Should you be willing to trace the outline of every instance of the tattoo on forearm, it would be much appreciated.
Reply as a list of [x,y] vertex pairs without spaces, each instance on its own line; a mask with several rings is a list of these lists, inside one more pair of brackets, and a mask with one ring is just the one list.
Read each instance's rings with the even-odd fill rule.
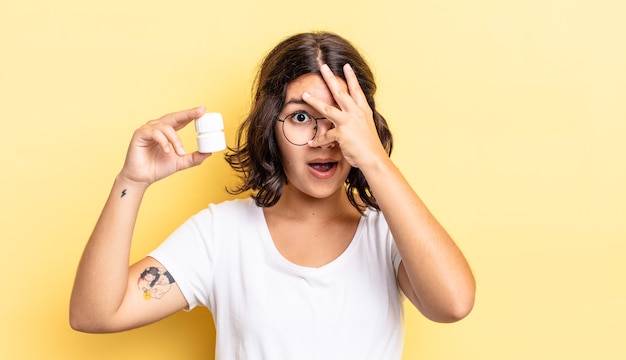
[[175,280],[166,269],[155,267],[147,267],[140,275],[138,279],[137,286],[143,293],[143,297],[145,300],[156,299],[161,299],[170,289]]
[[127,193],[127,189],[123,189],[121,193],[121,196],[119,197],[123,198]]

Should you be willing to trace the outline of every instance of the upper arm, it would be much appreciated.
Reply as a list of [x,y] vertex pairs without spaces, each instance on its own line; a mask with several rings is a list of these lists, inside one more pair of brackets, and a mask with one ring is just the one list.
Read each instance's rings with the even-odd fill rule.
[[[470,312],[473,305],[473,291],[470,300],[466,302],[460,301],[456,298],[453,299],[452,303],[443,301],[430,299],[430,304],[419,296],[411,282],[404,264],[401,261],[397,274],[397,280],[399,285],[403,292],[411,302],[424,316],[433,321],[445,323],[454,322],[464,318]],[[456,296],[462,299],[462,296]]]
[[421,312],[423,312],[420,301],[416,293],[411,284],[405,267],[403,262],[401,261],[398,268],[397,273],[397,278],[398,284],[400,288],[405,295],[417,309]]
[[114,327],[113,331],[118,331],[135,328],[155,322],[187,307],[188,304],[175,280],[159,261],[151,257],[147,257],[134,264],[129,268],[127,289],[122,303],[115,315],[112,323]]

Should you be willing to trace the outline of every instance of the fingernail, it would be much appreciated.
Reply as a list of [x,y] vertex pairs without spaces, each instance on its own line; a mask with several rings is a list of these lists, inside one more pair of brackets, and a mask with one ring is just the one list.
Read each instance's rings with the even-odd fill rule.
[[182,146],[178,148],[179,154],[181,155],[185,155],[185,151],[183,147]]
[[302,95],[303,100],[306,100],[312,96],[307,92],[304,92]]

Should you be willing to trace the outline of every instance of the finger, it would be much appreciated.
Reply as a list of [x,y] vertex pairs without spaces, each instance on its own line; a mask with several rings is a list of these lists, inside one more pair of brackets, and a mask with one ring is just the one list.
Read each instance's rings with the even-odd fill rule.
[[168,124],[174,128],[175,130],[179,130],[186,126],[191,121],[200,117],[204,114],[205,110],[205,106],[200,106],[195,108],[177,112],[165,115],[161,119],[164,123]]
[[157,143],[158,145],[164,153],[169,153],[171,152],[170,143],[168,139],[162,131],[158,128],[153,128],[149,135],[151,139],[145,139],[147,140],[151,140]]
[[183,156],[178,170],[182,170],[200,165],[202,162],[212,155],[212,153],[199,153],[197,150],[196,152]]
[[326,83],[335,101],[341,110],[349,110],[355,102],[350,95],[345,89],[343,85],[335,75],[326,63],[320,69],[322,76]]
[[317,111],[324,117],[325,117],[335,125],[335,128],[338,124],[337,118],[338,120],[341,114],[341,110],[323,101],[312,95],[307,92],[303,92],[302,98],[306,103],[312,107]]
[[176,132],[172,127],[167,126],[162,129],[163,133],[167,139],[167,141],[171,144],[175,151],[179,156],[181,156],[185,155],[185,151],[181,141],[180,138]]
[[344,75],[345,75],[348,87],[348,90],[351,96],[360,107],[368,107],[369,105],[361,87],[358,81],[356,74],[350,64],[344,64]]
[[333,129],[331,129],[322,134],[318,134],[315,138],[309,141],[308,144],[311,147],[323,147],[330,144],[340,144],[339,140],[337,137],[338,133]]

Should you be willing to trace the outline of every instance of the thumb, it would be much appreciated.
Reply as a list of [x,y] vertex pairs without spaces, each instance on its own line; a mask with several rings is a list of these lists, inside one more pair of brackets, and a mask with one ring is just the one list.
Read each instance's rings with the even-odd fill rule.
[[310,140],[307,144],[311,147],[331,147],[340,143],[336,136],[337,135],[335,131],[325,131],[327,132],[317,134],[314,139]]
[[206,159],[212,155],[212,153],[199,153],[197,150],[196,152],[182,156],[180,159],[178,171],[182,170],[197,166],[203,163]]

